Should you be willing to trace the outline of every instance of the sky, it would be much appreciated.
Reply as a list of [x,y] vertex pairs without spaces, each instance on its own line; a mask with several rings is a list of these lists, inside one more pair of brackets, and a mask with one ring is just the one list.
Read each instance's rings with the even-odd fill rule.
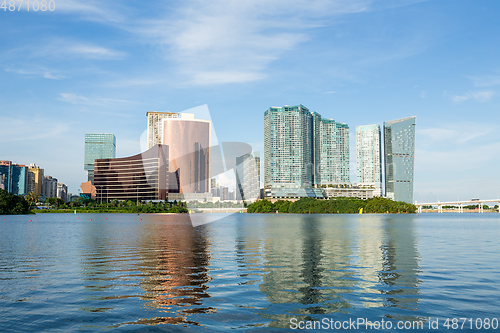
[[355,127],[412,116],[417,116],[414,198],[417,202],[498,198],[500,194],[500,97],[500,2],[493,0],[476,1],[358,0],[260,0],[230,1],[226,0],[134,1],[52,0],[52,11],[26,11],[26,3],[16,2],[15,11],[0,8],[0,159],[20,164],[35,163],[61,182],[68,184],[70,192],[75,193],[86,177],[83,167],[85,133],[114,133],[117,139],[117,158],[140,153],[140,138],[146,128],[146,111],[178,112],[205,105],[209,109],[218,140],[250,143],[256,151],[263,151],[263,116],[268,107],[302,104],[323,116],[349,125],[351,145],[351,181],[355,182]]

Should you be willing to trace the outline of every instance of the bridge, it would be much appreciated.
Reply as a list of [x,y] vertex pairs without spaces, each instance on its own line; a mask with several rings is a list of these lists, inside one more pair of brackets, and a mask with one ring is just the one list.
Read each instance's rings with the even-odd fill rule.
[[[463,209],[464,205],[479,205],[478,212],[483,213],[484,212],[483,205],[486,203],[498,203],[500,206],[500,199],[482,200],[484,199],[471,199],[473,200],[463,201],[436,202],[434,203],[414,203],[418,210],[418,213],[422,213],[422,206],[437,206],[438,210],[438,214],[443,212],[443,206],[458,206],[458,213],[463,213],[464,211]],[[500,213],[500,208],[499,211]]]

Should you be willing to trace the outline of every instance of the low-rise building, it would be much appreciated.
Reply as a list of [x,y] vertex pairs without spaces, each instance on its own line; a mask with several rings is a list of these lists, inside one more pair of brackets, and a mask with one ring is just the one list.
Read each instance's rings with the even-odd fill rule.
[[328,187],[323,189],[326,197],[329,198],[346,197],[363,199],[364,200],[373,198],[375,189],[373,188],[369,188],[353,186],[347,186],[343,187],[339,186],[337,187]]
[[179,189],[178,172],[168,172],[169,147],[165,145],[157,145],[140,154],[123,158],[96,159],[94,165],[94,183],[96,191],[96,198],[99,202],[103,201],[120,200],[145,201],[156,200],[166,200],[168,192],[179,193]]
[[265,189],[265,197],[269,199],[291,199],[291,200],[309,197],[319,199],[324,199],[323,189],[317,188],[300,188],[278,187],[274,187]]

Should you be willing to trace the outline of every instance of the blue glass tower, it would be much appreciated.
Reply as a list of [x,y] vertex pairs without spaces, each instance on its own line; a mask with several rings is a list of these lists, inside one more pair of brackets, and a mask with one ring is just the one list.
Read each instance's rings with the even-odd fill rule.
[[384,139],[385,189],[387,197],[396,201],[402,201],[413,204],[414,161],[415,147],[415,137],[416,117],[409,117],[407,118],[384,122]]
[[84,164],[84,168],[87,172],[89,182],[90,180],[94,185],[94,161],[97,159],[116,158],[116,139],[114,134],[104,134],[100,133],[96,134],[91,134],[87,133],[85,136],[85,149]]
[[5,190],[11,193],[18,195],[23,195],[27,194],[28,168],[27,166],[14,164],[9,161],[1,161],[0,166],[0,178],[2,178],[2,182]]

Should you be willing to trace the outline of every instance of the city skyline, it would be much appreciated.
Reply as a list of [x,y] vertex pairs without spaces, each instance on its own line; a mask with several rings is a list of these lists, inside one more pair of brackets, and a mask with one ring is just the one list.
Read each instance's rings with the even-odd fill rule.
[[[0,23],[2,38],[0,81],[0,159],[26,165],[34,163],[69,186],[69,192],[76,193],[85,176],[82,136],[86,133],[115,133],[117,140],[117,158],[141,153],[140,136],[146,130],[144,113],[153,110],[176,112],[207,104],[220,141],[248,142],[257,151],[264,151],[262,113],[271,105],[302,104],[331,118],[347,123],[352,128],[367,124],[383,125],[382,121],[414,114],[419,119],[415,152],[415,200],[419,202],[498,197],[500,185],[497,175],[500,145],[499,116],[500,68],[498,63],[500,48],[496,32],[500,24],[494,14],[500,9],[500,3],[485,0],[482,4],[428,1],[320,1],[285,3],[281,1],[233,3],[230,7],[223,1],[204,2],[194,1],[153,2],[146,4],[68,0],[60,0],[54,12],[4,12]],[[356,178],[355,147],[350,144],[350,180]],[[355,142],[355,133],[350,131],[350,143]],[[296,23],[286,25],[284,18]]]

